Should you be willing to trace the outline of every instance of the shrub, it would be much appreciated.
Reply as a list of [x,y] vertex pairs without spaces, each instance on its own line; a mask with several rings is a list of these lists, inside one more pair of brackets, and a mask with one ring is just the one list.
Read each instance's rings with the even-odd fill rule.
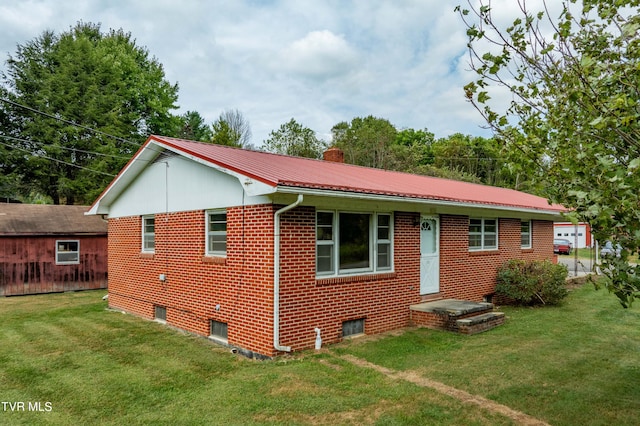
[[548,261],[527,261],[514,259],[507,262],[498,269],[496,292],[512,300],[517,304],[528,305],[537,305],[542,304],[557,305],[567,296],[566,281],[568,273],[566,265],[554,264]]

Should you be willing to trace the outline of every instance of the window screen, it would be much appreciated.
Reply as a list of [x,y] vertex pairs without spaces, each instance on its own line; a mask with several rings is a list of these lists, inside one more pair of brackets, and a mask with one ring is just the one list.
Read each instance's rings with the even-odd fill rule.
[[79,241],[74,240],[72,241],[56,241],[56,264],[79,264]]
[[214,255],[226,255],[227,249],[227,216],[226,212],[211,212],[207,214],[207,254]]

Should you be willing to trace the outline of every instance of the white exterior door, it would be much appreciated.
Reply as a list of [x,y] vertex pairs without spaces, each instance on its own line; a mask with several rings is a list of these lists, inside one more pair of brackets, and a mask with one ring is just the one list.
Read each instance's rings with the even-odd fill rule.
[[420,224],[420,294],[430,294],[439,292],[439,221],[438,217],[428,216],[422,216]]

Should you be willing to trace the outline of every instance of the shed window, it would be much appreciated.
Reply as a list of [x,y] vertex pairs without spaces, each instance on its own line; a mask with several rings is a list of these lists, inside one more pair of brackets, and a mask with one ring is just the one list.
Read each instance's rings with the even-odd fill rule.
[[531,221],[521,221],[521,248],[527,249],[532,247],[532,232]]
[[494,250],[498,248],[498,224],[497,219],[471,218],[469,220],[469,250]]
[[143,223],[142,236],[143,234],[142,243],[142,251],[152,253],[155,251],[155,216],[143,216]]
[[206,251],[207,255],[218,256],[225,256],[227,251],[227,216],[226,211],[211,211],[206,213],[207,229]]
[[58,240],[56,243],[56,264],[79,264],[79,249],[80,245],[78,240],[72,240],[66,241],[62,240]]

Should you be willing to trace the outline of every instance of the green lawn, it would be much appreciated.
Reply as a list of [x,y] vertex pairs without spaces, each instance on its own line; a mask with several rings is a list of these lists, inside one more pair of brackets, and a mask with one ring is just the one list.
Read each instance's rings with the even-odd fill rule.
[[[288,424],[494,425],[514,424],[505,417],[401,380],[393,380],[375,371],[350,364],[339,356],[348,353],[395,370],[410,370],[474,394],[478,394],[556,425],[568,424],[636,424],[640,410],[640,309],[622,310],[612,295],[585,287],[573,292],[564,307],[537,309],[507,309],[507,325],[473,337],[420,329],[373,339],[366,338],[271,361],[253,361],[235,355],[200,338],[178,332],[161,325],[105,309],[101,291],[0,299],[0,424],[231,424]],[[10,403],[24,402],[25,410],[11,411]]]

